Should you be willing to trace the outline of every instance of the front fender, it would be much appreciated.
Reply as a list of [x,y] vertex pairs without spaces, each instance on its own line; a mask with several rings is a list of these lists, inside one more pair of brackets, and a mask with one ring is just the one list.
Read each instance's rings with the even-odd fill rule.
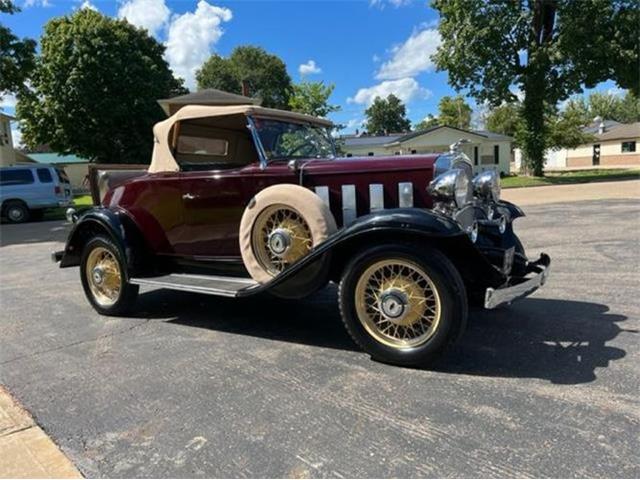
[[[313,277],[321,274],[325,276],[319,284],[324,285],[331,278],[335,280],[339,279],[345,266],[351,258],[360,251],[377,244],[410,242],[418,246],[424,242],[438,247],[456,264],[462,275],[475,278],[483,276],[491,283],[500,282],[499,274],[474,246],[468,236],[454,220],[430,210],[409,208],[405,209],[384,210],[359,218],[351,225],[340,230],[324,242],[316,247],[307,255],[268,283],[246,290],[243,295],[267,291],[280,296],[293,297],[304,296],[310,294],[299,286],[308,285]],[[330,268],[326,268],[326,262],[331,262]],[[473,264],[473,270],[467,267]]]
[[97,235],[105,235],[111,239],[126,262],[129,271],[134,267],[134,251],[146,251],[140,250],[142,237],[137,227],[131,218],[119,210],[113,210],[101,207],[93,207],[83,212],[80,216],[69,234],[60,264],[61,268],[76,266],[80,264],[83,248],[87,241]]

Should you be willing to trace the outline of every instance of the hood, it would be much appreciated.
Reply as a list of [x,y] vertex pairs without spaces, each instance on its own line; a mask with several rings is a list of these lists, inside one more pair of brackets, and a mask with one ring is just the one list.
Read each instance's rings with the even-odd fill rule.
[[333,159],[316,159],[302,160],[298,161],[299,167],[304,169],[304,172],[310,174],[316,173],[320,174],[325,173],[356,174],[369,174],[385,172],[403,172],[407,173],[417,171],[433,170],[435,161],[440,154],[428,154],[430,155],[384,156],[340,157]]

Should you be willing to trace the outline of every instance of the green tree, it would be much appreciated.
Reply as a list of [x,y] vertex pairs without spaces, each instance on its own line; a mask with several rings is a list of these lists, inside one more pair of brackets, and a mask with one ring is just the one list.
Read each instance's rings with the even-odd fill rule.
[[428,129],[439,125],[439,118],[429,113],[423,120],[418,123],[414,125],[414,130],[417,131],[427,130]]
[[291,79],[286,70],[286,66],[280,58],[266,52],[263,48],[252,46],[241,46],[235,48],[227,59],[215,54],[208,59],[196,73],[197,84],[199,89],[214,88],[237,94],[242,94],[242,85],[244,81],[249,89],[249,96],[262,99],[262,106],[289,110],[289,101],[292,91]]
[[329,103],[329,99],[335,87],[333,84],[325,86],[323,82],[308,82],[304,81],[293,85],[293,93],[289,100],[289,107],[294,111],[306,114],[325,118],[329,113],[339,111],[341,107]]
[[510,136],[515,138],[516,136],[522,128],[521,105],[515,101],[511,103],[506,103],[490,110],[486,118],[486,129],[492,132]]
[[406,108],[399,98],[390,93],[387,98],[376,97],[371,105],[365,111],[365,116],[367,117],[366,128],[369,134],[380,135],[397,132],[405,132],[410,130],[411,124],[406,115]]
[[640,11],[636,0],[530,0],[526,2],[487,2],[483,0],[433,0],[433,5],[440,13],[439,31],[443,41],[434,58],[437,68],[448,71],[450,83],[457,89],[468,88],[471,95],[482,101],[486,100],[495,105],[516,99],[511,89],[515,84],[524,94],[522,111],[525,127],[522,137],[523,148],[528,169],[536,176],[543,175],[543,156],[549,140],[549,124],[544,121],[548,105],[554,105],[586,87],[592,87],[605,79],[613,79],[624,88],[632,88],[637,94],[640,87],[638,66],[640,48],[637,27],[640,22]]
[[620,96],[607,93],[602,93],[598,92],[591,94],[587,99],[583,96],[574,97],[569,100],[565,109],[566,114],[579,115],[585,125],[591,123],[596,117],[600,117],[605,120],[613,120],[622,123],[631,123],[640,121],[640,99],[629,90],[624,96]]
[[62,153],[73,153],[97,162],[132,163],[145,163],[150,161],[153,142],[152,126],[165,116],[155,100],[184,92],[163,58],[164,47],[144,30],[135,27],[123,20],[117,20],[88,9],[82,9],[72,15],[52,19],[46,25],[41,41],[41,54],[38,58],[31,83],[32,89],[18,97],[17,113],[20,119],[24,140],[29,148],[43,143]]
[[470,125],[472,111],[471,107],[467,104],[462,96],[459,95],[454,97],[448,96],[443,96],[439,102],[439,112],[438,121],[440,125],[445,125],[463,129],[468,129]]
[[[19,93],[25,89],[25,82],[28,78],[35,65],[35,52],[36,42],[31,39],[20,39],[13,34],[10,29],[0,23],[0,99],[4,92],[14,92]],[[7,14],[13,14],[20,11],[11,0],[0,0],[0,13]]]

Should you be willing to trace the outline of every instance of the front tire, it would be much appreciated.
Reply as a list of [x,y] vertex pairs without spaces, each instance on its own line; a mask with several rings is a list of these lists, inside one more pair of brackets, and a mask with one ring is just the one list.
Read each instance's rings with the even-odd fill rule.
[[450,261],[438,250],[422,246],[417,249],[403,244],[392,244],[372,248],[359,255],[347,266],[339,287],[339,301],[342,318],[347,330],[355,342],[374,359],[387,363],[408,366],[426,366],[458,339],[466,325],[468,310],[465,288],[459,273]]
[[130,284],[126,281],[126,262],[116,245],[107,236],[96,236],[88,241],[83,250],[81,262],[80,275],[83,288],[88,301],[98,313],[109,316],[124,315],[131,310],[137,298],[139,286]]

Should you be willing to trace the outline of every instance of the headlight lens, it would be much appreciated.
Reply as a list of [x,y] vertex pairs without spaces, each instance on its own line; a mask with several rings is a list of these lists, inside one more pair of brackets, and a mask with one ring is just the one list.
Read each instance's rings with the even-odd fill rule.
[[435,178],[429,185],[428,191],[436,200],[445,201],[454,201],[457,207],[460,208],[464,206],[469,198],[470,194],[470,185],[469,178],[465,171],[461,169],[452,169]]
[[483,199],[497,201],[500,199],[501,188],[499,175],[494,170],[490,170],[478,174],[473,180],[473,187],[475,195]]

